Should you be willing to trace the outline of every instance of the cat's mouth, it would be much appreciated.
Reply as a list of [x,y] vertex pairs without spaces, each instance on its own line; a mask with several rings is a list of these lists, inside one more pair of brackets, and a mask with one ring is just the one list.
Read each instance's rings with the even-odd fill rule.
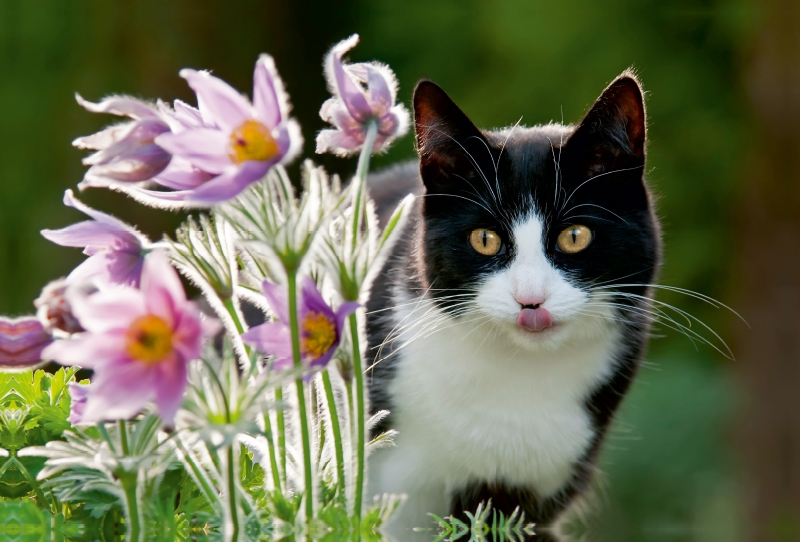
[[538,333],[553,327],[554,323],[551,313],[546,309],[539,306],[534,307],[523,307],[519,314],[517,322],[518,327],[522,330],[533,333]]

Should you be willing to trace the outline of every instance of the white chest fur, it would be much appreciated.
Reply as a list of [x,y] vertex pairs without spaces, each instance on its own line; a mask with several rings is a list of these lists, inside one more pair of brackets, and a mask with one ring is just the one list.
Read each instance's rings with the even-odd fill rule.
[[[589,394],[601,379],[610,372],[618,337],[612,325],[586,334],[580,342],[569,341],[557,349],[531,352],[508,340],[503,333],[493,333],[489,326],[480,327],[481,321],[458,323],[445,319],[438,330],[424,337],[415,337],[396,353],[396,372],[389,389],[393,402],[393,426],[398,432],[395,447],[378,451],[369,459],[370,490],[374,493],[405,493],[410,500],[394,521],[412,526],[425,524],[426,513],[447,514],[450,492],[476,481],[501,481],[533,488],[540,497],[550,496],[568,481],[574,466],[590,445],[594,432],[584,405]],[[408,316],[413,309],[409,308],[399,317]]]

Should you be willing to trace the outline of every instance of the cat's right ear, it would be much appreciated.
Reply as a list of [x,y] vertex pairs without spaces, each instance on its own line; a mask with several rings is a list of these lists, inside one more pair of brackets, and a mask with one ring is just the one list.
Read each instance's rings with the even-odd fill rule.
[[485,139],[481,132],[444,91],[440,86],[428,80],[422,80],[415,87],[413,101],[417,151],[420,157],[420,170],[422,179],[429,192],[447,192],[452,191],[464,183],[464,177],[468,178],[477,173],[477,168],[485,168],[484,162],[491,159]]

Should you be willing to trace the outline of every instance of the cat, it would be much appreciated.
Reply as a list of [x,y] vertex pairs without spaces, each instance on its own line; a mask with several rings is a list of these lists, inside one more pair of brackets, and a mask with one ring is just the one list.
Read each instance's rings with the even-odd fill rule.
[[577,125],[516,126],[496,131],[479,130],[439,86],[428,80],[419,81],[413,95],[414,123],[419,160],[371,177],[370,190],[382,219],[407,192],[418,194],[410,219],[369,296],[367,325],[371,364],[367,372],[371,412],[390,411],[372,433],[396,430],[394,446],[374,451],[367,462],[370,494],[405,494],[408,498],[390,521],[389,531],[405,541],[412,527],[430,527],[430,514],[465,519],[483,500],[508,515],[519,507],[529,521],[551,526],[568,505],[588,487],[604,435],[644,356],[651,322],[646,307],[661,259],[660,228],[645,179],[646,123],[643,93],[636,75],[627,70],[609,85]]

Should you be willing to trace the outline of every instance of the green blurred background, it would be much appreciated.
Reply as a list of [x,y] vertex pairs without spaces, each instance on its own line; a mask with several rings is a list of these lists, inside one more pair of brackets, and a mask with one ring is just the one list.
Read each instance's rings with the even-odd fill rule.
[[[797,74],[800,26],[794,0],[702,0],[667,2],[655,0],[494,0],[338,0],[216,0],[210,1],[0,0],[0,315],[32,313],[32,302],[45,282],[68,273],[82,258],[79,251],[54,246],[39,236],[40,229],[61,227],[83,218],[61,204],[62,193],[82,179],[81,153],[69,143],[115,120],[84,112],[73,100],[74,91],[93,101],[113,92],[194,102],[190,90],[176,74],[181,67],[207,68],[249,94],[253,64],[260,52],[272,53],[285,79],[306,138],[306,156],[312,156],[314,133],[323,126],[316,113],[327,94],[321,71],[322,54],[336,41],[358,31],[363,38],[351,59],[386,61],[399,75],[401,100],[408,103],[415,80],[427,76],[442,85],[480,127],[560,121],[575,122],[609,81],[629,66],[635,66],[646,88],[649,120],[648,177],[657,195],[664,226],[665,256],[662,283],[695,290],[728,303],[744,314],[752,327],[691,297],[659,292],[659,298],[693,314],[714,328],[737,354],[735,362],[666,328],[657,330],[646,365],[626,401],[603,453],[598,488],[570,530],[587,541],[675,540],[800,540],[800,407],[794,397],[800,378],[797,334],[800,265],[780,259],[800,249],[791,231],[797,232],[797,191],[789,181],[797,178]],[[155,238],[179,223],[180,215],[149,210],[108,191],[89,190],[81,198],[136,225]],[[410,136],[375,163],[380,167],[414,155]],[[333,172],[353,172],[355,161],[325,157],[319,160]]]

